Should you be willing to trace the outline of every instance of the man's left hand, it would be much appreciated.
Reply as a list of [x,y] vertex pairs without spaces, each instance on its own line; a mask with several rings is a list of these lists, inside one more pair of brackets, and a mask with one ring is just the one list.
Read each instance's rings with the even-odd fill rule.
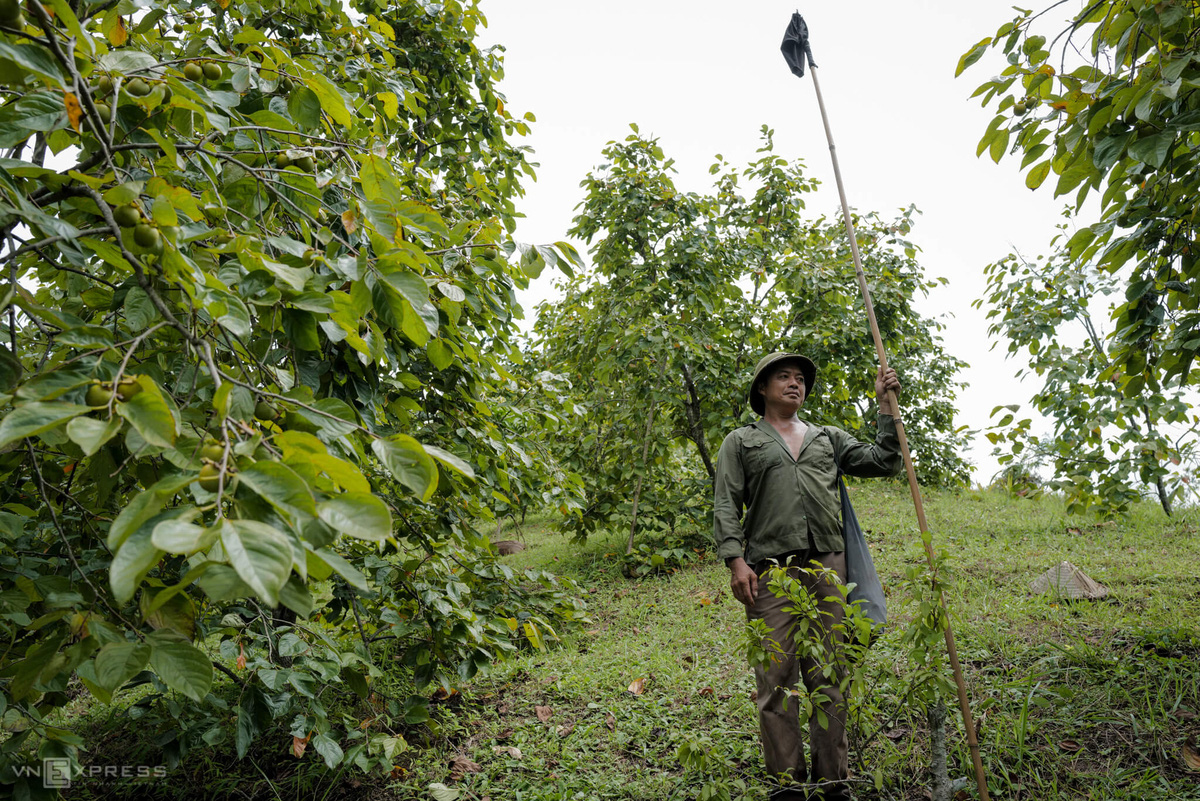
[[877,371],[875,387],[880,413],[894,416],[895,412],[888,391],[893,391],[898,396],[900,392],[900,384],[895,370],[889,367],[885,372],[881,366]]

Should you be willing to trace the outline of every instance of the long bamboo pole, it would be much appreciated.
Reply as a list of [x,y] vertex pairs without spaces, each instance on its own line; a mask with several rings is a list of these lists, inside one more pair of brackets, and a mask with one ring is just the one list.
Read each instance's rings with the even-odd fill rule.
[[[817,69],[810,56],[808,62],[827,139],[857,279],[863,299],[880,365],[885,371],[888,367],[887,356],[876,318],[867,282],[862,266],[852,219],[845,192],[836,150],[817,75]],[[946,619],[945,640],[949,659],[957,688],[957,693],[973,763],[980,799],[990,801],[987,784],[969,701],[943,591],[938,587],[938,602]],[[903,423],[900,417],[897,397],[893,389],[888,392],[895,414],[896,429],[928,563],[936,578],[936,563],[925,515],[922,499]]]

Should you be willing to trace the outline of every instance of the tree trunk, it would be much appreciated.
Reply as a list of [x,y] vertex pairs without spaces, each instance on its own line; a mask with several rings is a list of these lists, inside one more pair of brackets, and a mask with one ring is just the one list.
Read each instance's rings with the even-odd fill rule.
[[944,702],[938,701],[935,705],[929,708],[927,718],[930,731],[931,771],[931,801],[952,801],[953,788],[948,775],[948,768],[946,734],[946,717],[947,711]]
[[[628,555],[632,553],[637,525],[638,507],[642,488],[647,467],[648,453],[656,408],[656,401],[652,399],[648,413],[646,429],[644,433],[643,448],[641,459],[641,467],[632,501],[631,525],[625,554]],[[658,374],[661,375],[666,363],[666,353],[659,359]]]
[[715,477],[715,470],[707,444],[705,433],[700,422],[700,401],[688,365],[684,363],[683,370],[685,387],[689,396],[685,403],[685,411],[689,426],[689,437],[696,445],[701,458],[705,466],[711,482]]
[[[1160,477],[1155,483],[1158,496],[1162,507],[1165,513],[1168,517],[1172,516],[1172,506],[1164,484]],[[1150,411],[1147,405],[1143,405],[1143,411],[1146,419],[1147,427],[1147,431],[1150,436],[1154,436],[1156,433]]]

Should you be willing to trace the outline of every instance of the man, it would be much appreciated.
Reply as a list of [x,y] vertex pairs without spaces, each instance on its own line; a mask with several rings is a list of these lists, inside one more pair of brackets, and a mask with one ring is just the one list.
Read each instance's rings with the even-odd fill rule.
[[[730,569],[733,596],[746,606],[748,619],[762,619],[772,633],[764,645],[770,660],[755,669],[761,735],[766,765],[772,775],[820,784],[812,797],[830,801],[849,799],[845,704],[837,682],[822,677],[822,666],[813,657],[796,657],[788,600],[775,597],[768,589],[764,573],[776,562],[787,567],[813,597],[826,632],[842,621],[843,607],[823,599],[837,592],[821,575],[800,572],[814,561],[847,581],[837,471],[856,476],[890,476],[901,470],[899,447],[889,390],[900,391],[895,370],[879,370],[875,383],[879,413],[875,443],[860,442],[840,429],[803,423],[797,413],[816,385],[816,366],[810,359],[795,353],[773,353],[757,364],[749,389],[750,406],[762,419],[729,433],[720,448],[714,483],[714,532],[719,554]],[[820,726],[815,713],[810,723],[811,778],[807,772],[796,701],[785,703],[799,676],[810,693],[819,687],[826,700],[821,706],[829,726]],[[777,798],[805,799],[805,794],[784,789]],[[839,648],[836,636],[829,636],[829,648]]]

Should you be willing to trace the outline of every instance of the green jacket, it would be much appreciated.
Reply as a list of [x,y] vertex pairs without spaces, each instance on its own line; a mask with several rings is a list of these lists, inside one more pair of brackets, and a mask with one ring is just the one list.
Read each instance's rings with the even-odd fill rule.
[[720,559],[742,556],[752,567],[763,560],[813,548],[816,552],[844,551],[845,547],[840,518],[841,507],[834,453],[838,453],[844,474],[866,477],[896,475],[903,465],[893,416],[879,414],[875,443],[861,442],[836,427],[810,426],[798,458],[793,460],[781,436],[764,419],[735,430],[726,437],[719,452],[714,482],[714,534]]

